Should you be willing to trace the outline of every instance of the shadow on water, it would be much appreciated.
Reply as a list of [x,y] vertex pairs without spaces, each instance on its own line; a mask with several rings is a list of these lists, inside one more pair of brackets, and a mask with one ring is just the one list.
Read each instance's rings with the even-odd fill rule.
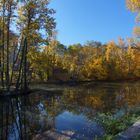
[[[47,91],[44,90],[39,91],[26,96],[10,98],[6,98],[0,101],[0,110],[1,114],[0,119],[0,140],[40,140],[44,138],[52,139],[56,139],[60,136],[63,136],[63,138],[75,139],[79,140],[83,139],[92,140],[96,136],[101,137],[104,133],[103,129],[95,120],[98,113],[105,113],[109,112],[113,114],[119,115],[127,113],[127,111],[140,103],[140,83],[125,83],[121,84],[117,83],[102,83],[102,85],[100,84],[93,85],[89,84],[85,84],[81,86],[71,87],[60,87],[55,89],[55,85],[50,86],[52,87],[47,87]],[[60,88],[62,90],[57,90]]]

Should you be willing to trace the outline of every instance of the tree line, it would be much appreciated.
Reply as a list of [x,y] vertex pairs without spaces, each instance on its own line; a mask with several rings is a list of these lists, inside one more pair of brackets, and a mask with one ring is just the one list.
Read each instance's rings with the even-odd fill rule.
[[74,79],[77,80],[118,80],[140,78],[140,43],[131,38],[127,40],[127,44],[123,39],[120,38],[117,44],[113,41],[112,41],[106,44],[103,44],[99,42],[93,41],[89,41],[85,44],[84,45],[78,44],[71,45],[69,46],[65,46],[56,40],[51,41],[48,45],[43,47],[37,48],[32,48],[29,52],[29,60],[31,65],[32,73],[32,80],[44,81],[51,80],[60,80],[65,81]]

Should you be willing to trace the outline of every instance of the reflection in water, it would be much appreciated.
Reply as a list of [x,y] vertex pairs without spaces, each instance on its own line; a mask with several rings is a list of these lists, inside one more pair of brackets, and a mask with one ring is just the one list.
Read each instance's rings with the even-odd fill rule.
[[81,86],[71,87],[63,87],[61,91],[49,92],[42,91],[34,93],[25,97],[24,96],[15,98],[8,98],[0,100],[0,110],[1,114],[0,119],[0,139],[3,140],[39,140],[44,137],[49,139],[53,138],[61,136],[67,137],[73,139],[83,139],[92,140],[96,136],[102,136],[104,133],[104,131],[100,125],[96,123],[94,118],[96,117],[97,113],[108,112],[115,114],[117,114],[120,112],[126,113],[130,109],[136,105],[140,104],[140,83],[125,83],[123,84],[104,83],[100,84],[86,84]]

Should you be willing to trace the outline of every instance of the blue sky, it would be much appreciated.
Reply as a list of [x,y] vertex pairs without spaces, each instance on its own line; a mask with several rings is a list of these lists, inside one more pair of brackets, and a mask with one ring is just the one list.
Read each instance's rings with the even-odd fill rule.
[[103,43],[105,43],[111,40],[115,40],[115,41],[120,37],[125,38],[134,36],[133,35],[133,29],[135,25],[135,14],[130,12],[126,7],[125,0],[52,0],[50,5],[51,7],[52,8],[56,10],[55,19],[56,17],[58,35],[57,39],[62,43],[66,45],[68,45],[78,43],[82,43],[80,44],[86,43],[86,41],[94,40],[95,41],[100,41]]

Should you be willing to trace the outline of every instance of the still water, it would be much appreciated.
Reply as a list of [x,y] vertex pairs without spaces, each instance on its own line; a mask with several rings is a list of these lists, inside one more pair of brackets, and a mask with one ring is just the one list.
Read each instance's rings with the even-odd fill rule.
[[87,83],[80,85],[74,86],[70,86],[62,85],[64,86],[52,85],[36,85],[31,88],[41,89],[25,97],[24,96],[2,99],[0,101],[0,140],[49,140],[58,139],[65,140],[69,139],[74,140],[92,140],[96,137],[102,137],[104,134],[104,130],[100,124],[95,121],[97,114],[102,113],[106,113],[108,112],[117,115],[122,113],[126,113],[135,106],[140,104],[140,82],[130,83]]

